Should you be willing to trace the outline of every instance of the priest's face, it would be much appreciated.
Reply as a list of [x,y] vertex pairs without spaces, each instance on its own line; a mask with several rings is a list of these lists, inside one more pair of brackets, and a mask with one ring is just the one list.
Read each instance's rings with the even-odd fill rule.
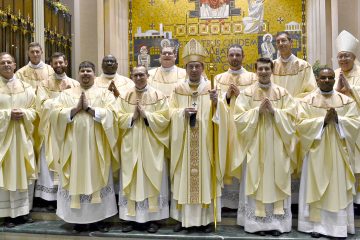
[[244,55],[243,54],[241,49],[239,48],[230,48],[228,52],[228,61],[230,65],[230,68],[234,70],[237,70],[241,68]]
[[175,65],[176,57],[175,53],[174,52],[174,48],[170,47],[165,47],[164,49],[163,47],[160,57],[160,62],[163,68],[169,68]]
[[5,54],[0,57],[0,74],[3,78],[7,79],[11,79],[14,75],[14,72],[16,68],[16,64],[14,60],[11,55],[7,54]]
[[64,58],[63,56],[59,56],[61,57],[52,58],[51,65],[54,70],[56,74],[62,74],[66,71],[68,64],[68,63]]
[[111,75],[116,73],[118,66],[118,65],[117,61],[115,57],[111,55],[108,55],[104,57],[102,61],[102,69],[104,74],[108,74]]
[[132,72],[131,76],[133,81],[134,81],[135,87],[138,89],[142,89],[146,87],[147,83],[148,73],[145,67],[143,66],[138,66],[140,67],[135,67]]
[[276,45],[281,55],[290,55],[291,53],[292,41],[290,40],[289,39],[286,34],[280,34],[280,35],[276,37]]
[[43,53],[42,49],[38,46],[33,46],[35,47],[30,47],[28,51],[28,55],[30,59],[31,63],[36,65],[40,63],[41,59],[41,56]]
[[324,69],[320,71],[319,74],[318,78],[316,79],[318,87],[319,87],[321,91],[325,92],[329,92],[333,90],[333,87],[335,83],[335,74],[333,70],[331,69]]
[[204,69],[204,67],[202,63],[200,62],[189,62],[186,66],[186,71],[190,81],[195,83],[199,82]]
[[257,62],[257,66],[256,73],[258,77],[258,82],[262,84],[267,84],[271,82],[271,78],[272,72],[271,63]]
[[337,56],[338,62],[338,63],[340,67],[343,72],[347,72],[351,70],[353,68],[355,59],[355,55],[354,54],[350,52],[342,51],[343,52],[339,52]]
[[89,88],[94,85],[95,74],[92,68],[90,67],[84,67],[79,70],[79,82],[81,86],[81,87],[86,89]]

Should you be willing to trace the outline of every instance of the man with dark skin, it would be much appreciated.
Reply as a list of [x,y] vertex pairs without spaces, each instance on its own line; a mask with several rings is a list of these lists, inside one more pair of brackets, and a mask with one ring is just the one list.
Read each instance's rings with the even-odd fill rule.
[[117,73],[118,65],[117,59],[112,55],[107,55],[103,58],[102,63],[102,69],[103,73],[98,77],[95,80],[95,85],[96,85],[101,88],[106,88],[113,93],[116,98],[120,96],[122,92],[123,93],[127,92],[130,88],[134,86],[134,84],[132,80],[126,77],[122,76]]
[[298,117],[299,121],[297,128],[301,148],[302,172],[300,186],[298,225],[298,230],[303,232],[310,233],[313,238],[318,238],[323,235],[339,239],[355,233],[353,209],[353,194],[355,191],[355,178],[352,166],[353,164],[353,156],[350,151],[354,147],[360,125],[359,114],[359,109],[355,101],[351,98],[332,89],[335,83],[335,74],[332,68],[322,68],[316,81],[319,88],[301,100],[299,113]]

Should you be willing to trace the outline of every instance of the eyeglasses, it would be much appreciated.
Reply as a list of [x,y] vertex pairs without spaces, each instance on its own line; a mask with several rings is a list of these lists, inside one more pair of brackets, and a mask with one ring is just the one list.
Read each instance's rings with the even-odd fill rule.
[[348,53],[343,53],[345,54],[339,54],[337,57],[338,60],[347,60],[352,58],[352,55]]

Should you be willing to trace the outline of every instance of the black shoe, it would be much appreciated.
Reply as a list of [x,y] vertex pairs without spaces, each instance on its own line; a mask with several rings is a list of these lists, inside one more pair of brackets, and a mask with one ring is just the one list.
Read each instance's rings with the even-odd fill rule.
[[310,234],[312,238],[320,238],[321,236],[321,234],[317,232],[311,232],[311,234]]
[[262,236],[266,236],[266,232],[264,231],[259,231],[255,233],[259,235]]
[[181,222],[177,222],[173,229],[174,232],[179,232],[183,230],[182,223]]
[[148,225],[147,230],[147,232],[150,233],[156,233],[159,229],[159,225],[153,222],[152,222]]
[[281,235],[281,232],[277,230],[273,230],[272,232],[271,230],[271,235],[276,237]]
[[16,226],[15,220],[14,218],[6,217],[4,220],[4,226],[7,228],[12,228]]
[[73,233],[77,233],[84,232],[87,230],[87,224],[75,224],[73,227]]
[[213,232],[213,228],[212,224],[208,224],[208,225],[202,227],[202,231],[205,233],[209,233]]
[[18,224],[20,224],[33,223],[34,221],[30,216],[28,213],[27,215],[19,216],[15,218],[15,222]]
[[124,233],[129,232],[130,232],[134,230],[134,228],[133,224],[128,222],[129,223],[124,224],[126,225],[122,227],[122,232],[126,232]]
[[101,221],[94,223],[90,224],[90,230],[95,231],[105,232],[109,232],[109,228],[108,224],[102,221]]

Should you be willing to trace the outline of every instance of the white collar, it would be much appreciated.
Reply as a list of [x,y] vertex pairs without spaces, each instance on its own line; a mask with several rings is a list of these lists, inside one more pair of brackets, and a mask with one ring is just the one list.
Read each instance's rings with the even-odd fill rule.
[[285,63],[285,62],[289,62],[292,61],[295,56],[292,54],[286,59],[285,59],[280,56],[280,60]]
[[147,84],[144,88],[140,89],[138,89],[135,85],[135,90],[138,92],[144,92],[148,90],[148,86]]
[[14,81],[16,79],[17,79],[15,75],[15,73],[11,79],[7,79],[1,76],[0,75],[1,80],[5,83],[8,83]]
[[44,68],[45,67],[45,63],[42,61],[38,62],[40,63],[36,65],[31,63],[31,62],[30,60],[28,64],[31,68],[35,69]]
[[241,74],[246,70],[242,67],[238,70],[233,70],[229,68],[228,71],[229,73],[234,74]]
[[329,95],[334,94],[334,90],[328,91],[330,92],[325,92],[320,89],[319,90],[322,95]]
[[59,74],[61,75],[55,73],[55,79],[58,80],[63,80],[67,78],[67,76],[65,72],[63,74]]
[[168,68],[164,68],[163,66],[160,66],[161,71],[166,72],[171,72],[176,70],[176,66],[174,64],[173,66]]
[[263,83],[258,82],[258,86],[261,88],[270,88],[272,84],[271,82],[270,82],[266,84],[261,84]]
[[114,77],[118,74],[117,73],[109,75],[111,74],[108,74],[102,73],[102,77],[108,78],[111,79],[116,78]]
[[206,80],[202,75],[199,82],[199,84],[192,84],[188,78],[184,81],[189,84],[186,85],[189,91],[193,91],[190,88],[190,86],[194,86],[198,85],[197,90],[198,94],[200,91],[201,93],[204,88],[205,88],[206,84]]

